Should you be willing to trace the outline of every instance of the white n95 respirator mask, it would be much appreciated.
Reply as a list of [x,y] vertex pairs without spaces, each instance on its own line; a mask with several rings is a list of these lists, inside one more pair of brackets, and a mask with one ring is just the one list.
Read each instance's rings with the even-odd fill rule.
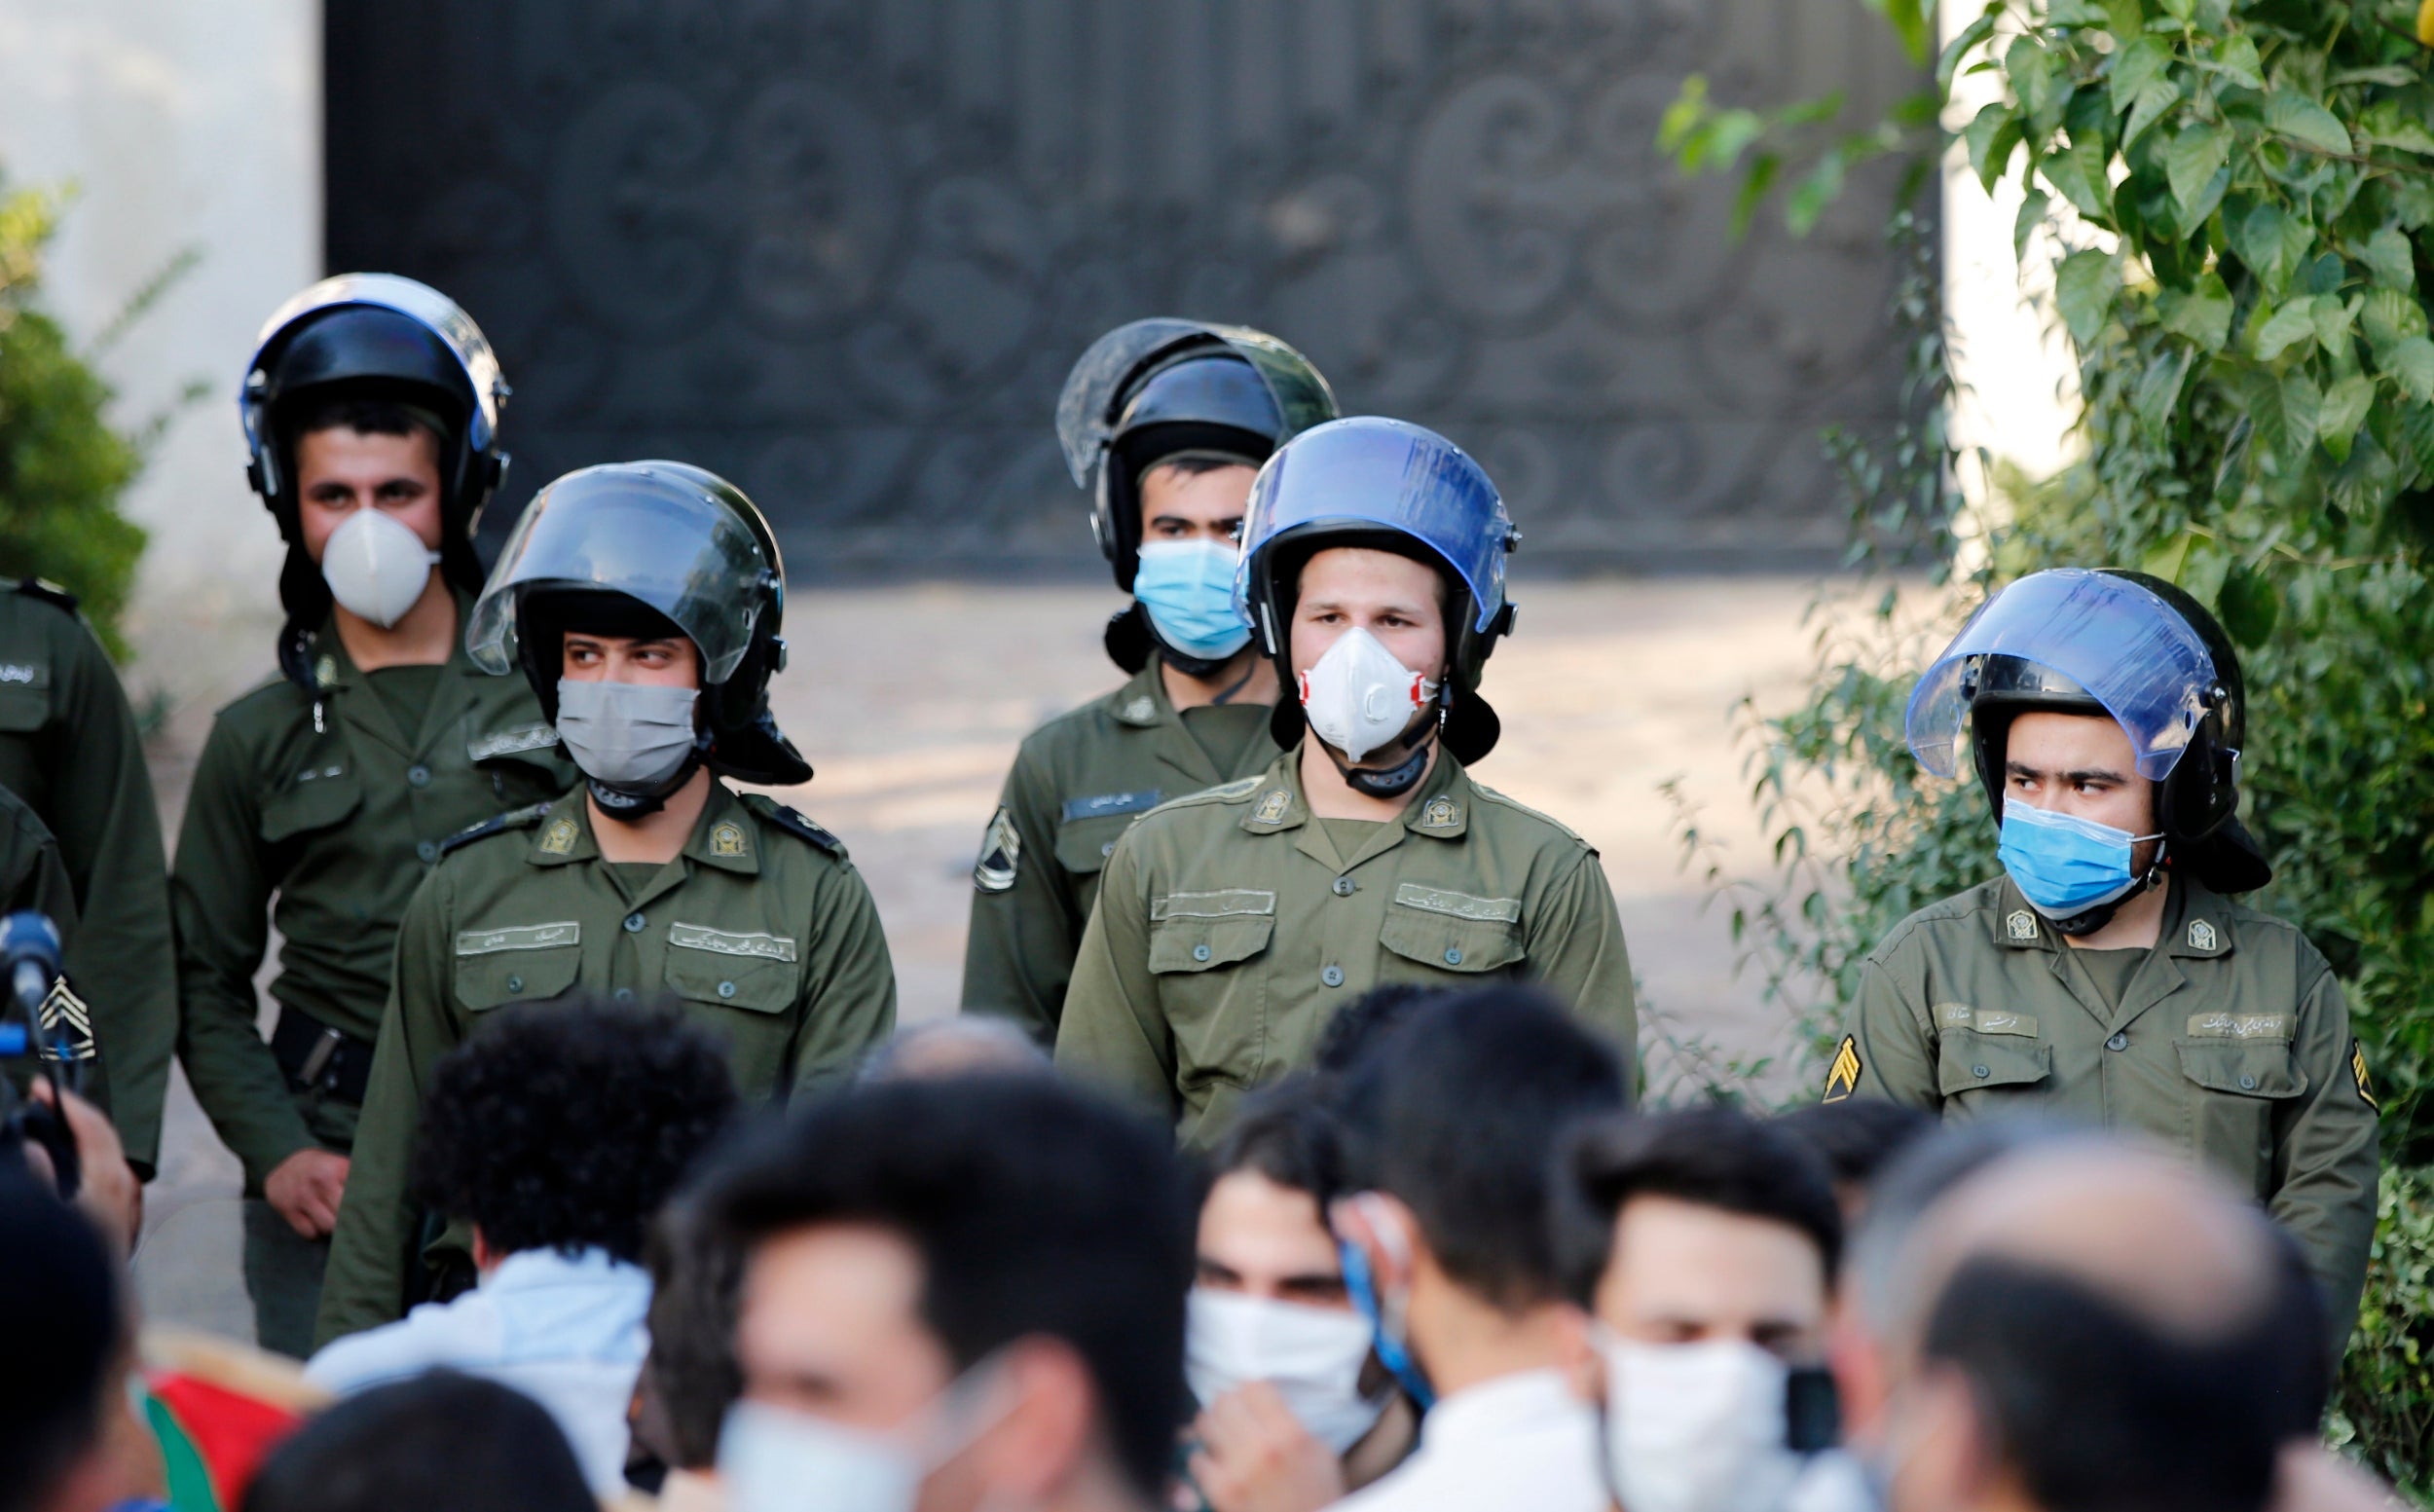
[[382,629],[393,628],[421,597],[442,553],[424,545],[412,529],[377,507],[358,507],[331,533],[324,547],[320,570],[335,601],[349,611]]
[[1416,716],[1435,702],[1441,684],[1404,666],[1385,646],[1364,629],[1355,627],[1342,635],[1312,666],[1298,675],[1298,691],[1309,724],[1320,739],[1354,762],[1386,746],[1410,727]]

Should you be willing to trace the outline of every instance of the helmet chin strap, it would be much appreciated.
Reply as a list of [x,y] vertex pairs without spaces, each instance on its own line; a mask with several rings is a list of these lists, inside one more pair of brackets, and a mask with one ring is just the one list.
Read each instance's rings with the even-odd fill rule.
[[[1389,799],[1400,796],[1416,786],[1427,769],[1432,739],[1444,724],[1449,708],[1441,693],[1434,719],[1421,719],[1398,740],[1395,748],[1409,752],[1405,758],[1393,766],[1381,769],[1350,765],[1324,740],[1317,743],[1351,790],[1373,798]],[[1309,738],[1317,740],[1314,730]]]
[[2099,932],[2110,924],[2123,905],[2162,882],[2169,841],[2158,843],[2156,857],[2134,886],[2121,896],[2066,918],[2047,921],[2056,934],[2068,938],[2083,938]]
[[662,810],[666,800],[686,784],[702,766],[707,751],[707,735],[699,737],[682,764],[670,777],[647,789],[635,791],[610,786],[586,774],[586,787],[600,813],[605,817],[623,823],[635,823]]

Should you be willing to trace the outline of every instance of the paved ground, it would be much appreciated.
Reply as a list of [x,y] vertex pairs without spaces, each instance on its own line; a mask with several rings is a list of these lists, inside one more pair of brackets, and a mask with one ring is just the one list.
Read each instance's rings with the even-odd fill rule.
[[[1659,1026],[1744,1059],[1781,1050],[1785,1025],[1735,974],[1725,924],[1680,868],[1675,808],[1658,788],[1672,778],[1744,868],[1759,856],[1730,714],[1744,694],[1776,708],[1795,695],[1813,639],[1800,620],[1814,590],[1805,580],[1627,580],[1520,585],[1521,630],[1493,662],[1484,689],[1504,718],[1504,745],[1480,766],[1481,779],[1577,829],[1601,849],[1648,1001],[1643,1041]],[[972,858],[1016,741],[1033,724],[1113,684],[1095,629],[1116,599],[1088,588],[918,587],[803,595],[787,624],[794,657],[775,695],[780,721],[819,768],[814,782],[787,796],[845,838],[877,898],[895,956],[906,1020],[950,1014],[958,986]],[[156,1317],[247,1333],[250,1316],[238,1276],[237,1171],[179,1080],[171,1103],[162,1177],[154,1186],[137,1277]],[[269,625],[199,639],[178,628],[171,655],[189,691],[156,745],[166,822],[174,828],[189,770],[213,707],[268,671]],[[1666,1046],[1647,1045],[1651,1080],[1663,1082],[1672,1059]]]

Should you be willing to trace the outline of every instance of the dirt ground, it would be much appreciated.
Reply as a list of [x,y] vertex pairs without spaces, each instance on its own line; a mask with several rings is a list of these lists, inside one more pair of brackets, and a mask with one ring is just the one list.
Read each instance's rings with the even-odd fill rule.
[[[1740,980],[1723,912],[1681,867],[1678,805],[1659,789],[1672,780],[1739,872],[1757,869],[1761,852],[1735,736],[1734,707],[1747,696],[1769,710],[1790,703],[1811,661],[1812,631],[1801,622],[1816,587],[1805,579],[1741,578],[1520,583],[1520,630],[1492,662],[1484,690],[1503,718],[1504,742],[1478,769],[1482,780],[1576,829],[1601,850],[1644,990],[1641,1041],[1652,1086],[1668,1085],[1675,1056],[1658,1030],[1744,1061],[1785,1050],[1789,1026],[1752,981]],[[786,797],[843,837],[876,896],[893,950],[906,1022],[954,1012],[974,854],[1016,742],[1032,725],[1113,685],[1119,677],[1097,646],[1097,626],[1119,601],[1104,588],[920,585],[798,595],[786,624],[793,661],[775,688],[777,716],[819,773]],[[154,1317],[245,1336],[251,1321],[239,1272],[238,1170],[178,1078],[172,1092],[161,1177],[149,1191],[146,1239],[136,1259],[137,1281]],[[269,671],[270,626],[175,647],[184,693],[155,743],[155,770],[172,835],[191,765],[215,707]],[[1766,1089],[1789,1090],[1802,1072],[1778,1060]]]

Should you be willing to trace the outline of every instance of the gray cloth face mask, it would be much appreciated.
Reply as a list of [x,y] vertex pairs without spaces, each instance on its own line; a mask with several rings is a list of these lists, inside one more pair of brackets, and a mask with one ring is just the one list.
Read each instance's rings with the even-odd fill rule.
[[690,687],[560,679],[556,729],[572,760],[588,778],[614,789],[648,790],[677,774],[694,748],[696,738],[694,713],[699,691]]

